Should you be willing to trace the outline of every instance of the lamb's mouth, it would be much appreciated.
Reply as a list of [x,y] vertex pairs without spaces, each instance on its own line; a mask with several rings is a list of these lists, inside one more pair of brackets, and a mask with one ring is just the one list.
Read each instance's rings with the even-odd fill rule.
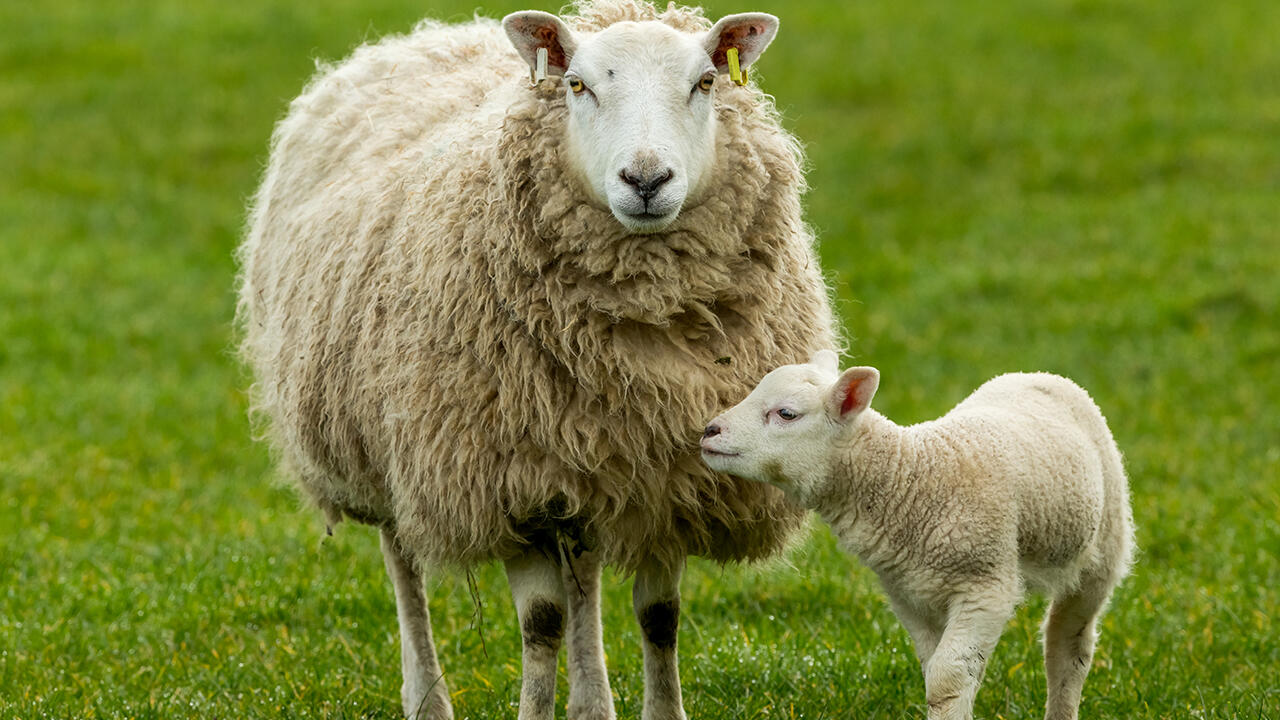
[[733,452],[719,451],[706,448],[702,448],[701,452],[704,456],[715,457],[739,457],[741,453]]

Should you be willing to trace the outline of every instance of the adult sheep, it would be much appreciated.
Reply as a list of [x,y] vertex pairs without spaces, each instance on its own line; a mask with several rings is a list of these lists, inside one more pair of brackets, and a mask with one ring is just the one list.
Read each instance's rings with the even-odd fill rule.
[[[410,717],[451,718],[452,710],[432,642],[420,572],[501,559],[506,567],[523,635],[520,719],[553,717],[557,653],[567,630],[571,718],[614,717],[601,640],[598,584],[602,562],[634,573],[634,608],[644,636],[645,720],[684,718],[676,661],[679,576],[689,553],[723,562],[759,559],[779,549],[802,517],[776,490],[709,472],[698,459],[702,421],[737,400],[765,371],[834,344],[828,300],[799,204],[803,183],[800,151],[759,89],[724,82],[732,52],[748,67],[772,41],[778,20],[766,14],[732,15],[711,26],[698,10],[673,6],[662,12],[638,0],[587,0],[564,20],[538,11],[450,26],[425,20],[412,33],[360,47],[347,61],[321,70],[278,125],[241,254],[240,309],[244,356],[255,374],[254,407],[285,470],[334,523],[344,517],[378,526],[399,609],[405,713]],[[530,84],[530,71],[545,63],[548,79]]]

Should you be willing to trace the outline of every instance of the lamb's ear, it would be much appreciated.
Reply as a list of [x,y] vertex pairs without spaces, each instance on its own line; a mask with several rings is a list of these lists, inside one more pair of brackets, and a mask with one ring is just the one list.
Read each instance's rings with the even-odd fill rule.
[[704,46],[719,74],[729,73],[729,64],[725,52],[730,48],[737,48],[739,56],[739,63],[742,68],[748,67],[763,53],[777,33],[779,22],[778,17],[765,13],[740,13],[723,17],[709,30],[704,39]]
[[507,15],[502,22],[505,32],[518,53],[532,69],[536,68],[538,48],[547,48],[548,74],[564,75],[578,44],[571,30],[555,15],[539,11],[522,11]]
[[868,408],[878,387],[879,371],[872,367],[855,367],[847,370],[840,376],[830,392],[827,402],[827,410],[832,419],[842,422],[850,419]]
[[837,354],[833,351],[829,349],[822,349],[812,354],[808,364],[816,366],[824,372],[834,375],[839,374],[839,359]]

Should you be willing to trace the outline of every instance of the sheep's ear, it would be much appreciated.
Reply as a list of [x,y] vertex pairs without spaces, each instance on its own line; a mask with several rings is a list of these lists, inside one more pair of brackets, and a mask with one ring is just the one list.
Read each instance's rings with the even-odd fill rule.
[[777,32],[779,24],[778,17],[765,13],[741,13],[723,17],[709,30],[704,40],[704,46],[719,74],[729,73],[729,65],[726,52],[729,48],[738,48],[739,63],[742,68],[748,67],[760,56],[772,41]]
[[564,75],[578,44],[571,30],[555,15],[539,11],[521,11],[506,16],[502,22],[506,34],[521,57],[534,69],[537,63],[537,51],[541,48],[547,48],[547,69],[549,74]]
[[840,376],[830,392],[827,402],[827,410],[833,420],[844,421],[850,419],[868,408],[878,387],[879,371],[872,367],[855,367],[847,370]]
[[839,359],[837,354],[833,351],[829,349],[823,349],[813,353],[808,363],[814,365],[824,372],[834,375],[839,374]]

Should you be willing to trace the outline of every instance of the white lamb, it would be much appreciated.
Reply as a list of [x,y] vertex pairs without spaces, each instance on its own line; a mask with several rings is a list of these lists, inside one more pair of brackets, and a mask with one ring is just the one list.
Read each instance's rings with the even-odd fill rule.
[[941,419],[901,428],[869,407],[880,380],[877,369],[857,366],[840,374],[835,353],[821,350],[807,365],[783,366],[769,373],[742,403],[713,420],[702,439],[703,459],[715,470],[777,486],[798,503],[818,511],[846,547],[878,574],[896,614],[911,636],[924,671],[929,719],[969,719],[988,657],[1028,586],[1053,599],[1044,626],[1048,720],[1075,719],[1095,645],[1097,619],[1115,586],[1127,574],[1134,549],[1131,510],[1121,457],[1104,418],[1088,394],[1068,379],[1044,373],[1002,375],[986,383]]

